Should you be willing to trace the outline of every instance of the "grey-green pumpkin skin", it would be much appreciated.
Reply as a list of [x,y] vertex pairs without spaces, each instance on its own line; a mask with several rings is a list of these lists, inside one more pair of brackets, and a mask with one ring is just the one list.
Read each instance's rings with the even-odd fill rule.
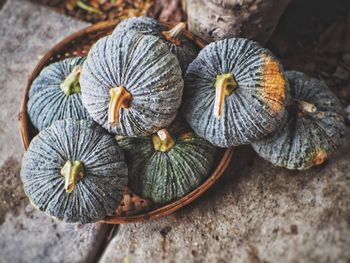
[[151,137],[147,137],[129,138],[131,137],[118,138],[118,143],[125,152],[129,171],[129,186],[131,190],[143,198],[148,199],[161,204],[168,203],[184,196],[199,186],[208,176],[212,167],[216,150],[214,146],[202,138],[192,133],[192,137],[187,139],[181,136],[183,129],[172,133],[176,143],[170,151],[166,152],[155,151]]
[[[123,197],[123,192],[127,184],[127,167],[124,159],[124,155],[114,138],[93,121],[68,119],[55,122],[52,126],[41,131],[32,141],[22,160],[21,176],[25,192],[36,207],[50,215],[66,222],[76,222],[87,223],[94,222],[114,213]],[[66,193],[64,186],[64,177],[59,173],[67,160],[73,161],[78,160],[83,161],[86,176],[79,180],[72,193]]]
[[[285,78],[282,66],[269,50],[262,48],[258,43],[245,39],[233,38],[214,42],[202,49],[197,57],[188,67],[185,78],[183,110],[184,115],[191,127],[197,134],[206,139],[216,146],[225,147],[251,143],[274,131],[286,115],[285,106],[288,100],[287,95],[288,83]],[[221,118],[215,118],[213,112],[214,108],[215,90],[214,85],[217,75],[232,73],[237,83],[238,87],[232,94],[224,99]]]
[[180,45],[176,45],[170,41],[166,40],[162,34],[163,31],[168,31],[168,28],[161,24],[158,20],[148,17],[132,17],[124,20],[118,24],[113,33],[114,34],[124,30],[128,31],[132,30],[147,35],[151,35],[160,38],[163,42],[167,44],[171,52],[176,55],[178,59],[183,72],[184,74],[188,66],[196,57],[198,54],[199,50],[194,43],[193,43],[183,35],[179,36]]
[[[174,54],[170,53],[166,45],[156,37],[143,35],[135,32],[121,32],[101,39],[93,45],[83,66],[80,80],[82,91],[82,100],[91,117],[111,133],[126,136],[147,136],[168,125],[173,121],[181,104],[183,88],[183,80],[181,76],[181,69]],[[122,86],[133,96],[128,108],[121,108],[118,126],[111,126],[108,122],[108,109],[110,97],[110,88]]]
[[64,93],[60,87],[60,85],[72,71],[75,67],[84,63],[86,57],[74,57],[50,64],[42,70],[37,78],[33,82],[29,91],[27,107],[28,114],[32,123],[39,131],[49,126],[55,121],[69,118],[78,119],[90,119],[90,117],[82,102],[80,93],[75,93],[68,96]]
[[291,169],[304,170],[321,163],[326,159],[344,143],[343,137],[345,130],[343,115],[343,110],[339,101],[335,95],[329,90],[325,83],[310,77],[303,73],[295,71],[287,71],[286,75],[290,83],[291,103],[301,101],[305,101],[316,106],[317,110],[315,113],[306,113],[298,117],[297,113],[292,111],[287,116],[285,122],[282,122],[280,128],[275,132],[259,141],[252,144],[253,147],[260,156],[277,166],[284,167]]

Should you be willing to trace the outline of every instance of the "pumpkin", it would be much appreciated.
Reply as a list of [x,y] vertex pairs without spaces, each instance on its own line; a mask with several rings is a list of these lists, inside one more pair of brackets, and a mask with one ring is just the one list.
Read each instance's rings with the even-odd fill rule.
[[268,50],[249,40],[236,38],[232,38],[211,43],[201,50],[197,58],[189,66],[185,78],[184,103],[183,111],[186,118],[193,130],[216,146],[225,147],[243,144],[248,144],[261,138],[275,130],[285,115],[286,91],[288,85],[281,66],[277,60]]
[[183,30],[186,28],[186,24],[182,22],[178,23],[176,26],[169,30],[157,20],[147,17],[132,17],[124,20],[118,24],[113,33],[114,34],[124,30],[128,31],[132,30],[147,35],[151,35],[160,38],[163,42],[167,44],[171,52],[175,54],[178,59],[183,72],[185,73],[188,65],[194,60],[198,53],[198,49],[192,42],[182,35]]
[[144,136],[149,135],[170,124],[175,117],[182,100],[183,83],[180,66],[175,56],[168,49],[166,45],[156,37],[143,35],[135,32],[128,32],[124,31],[112,36],[103,38],[93,45],[83,66],[80,80],[82,91],[82,101],[93,119],[113,134],[129,136]]
[[69,119],[57,121],[34,137],[22,161],[21,176],[25,191],[31,201],[36,207],[52,216],[67,222],[75,222],[88,223],[96,221],[114,213],[123,196],[123,192],[127,184],[127,167],[124,159],[124,155],[112,135],[107,134],[103,128],[90,120],[78,120]]
[[27,109],[28,107],[28,114],[33,125],[39,130],[41,130],[49,126],[55,121],[69,118],[78,119],[90,119],[89,114],[82,104],[79,81],[81,67],[85,59],[84,57],[77,57],[73,58],[70,58],[51,64],[43,69],[38,76],[33,82],[29,91]]
[[344,127],[342,108],[338,99],[327,87],[324,83],[303,73],[294,71],[287,71],[286,74],[290,84],[291,101],[288,107],[288,112],[287,119],[276,132],[252,144],[256,152],[265,159],[277,166],[285,167],[289,169],[296,169],[300,170],[309,168],[313,166],[322,164],[336,149],[342,145],[345,126]]
[[171,133],[166,129],[162,129],[152,136],[135,138],[127,137],[117,137],[118,142],[126,154],[126,159],[129,170],[129,186],[132,191],[144,198],[161,204],[170,202],[183,196],[200,185],[209,173],[214,159],[214,155],[216,151],[215,147],[205,140],[192,132],[176,129],[176,125],[172,125],[170,129]]

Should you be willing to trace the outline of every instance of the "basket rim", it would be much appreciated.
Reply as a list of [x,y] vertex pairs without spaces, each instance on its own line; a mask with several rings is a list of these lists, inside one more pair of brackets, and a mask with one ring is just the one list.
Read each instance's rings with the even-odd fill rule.
[[[113,28],[121,21],[117,20],[110,20],[97,23],[81,29],[67,36],[57,43],[51,48],[47,50],[38,62],[29,76],[26,81],[22,95],[20,110],[18,114],[19,129],[24,150],[27,150],[32,139],[30,134],[29,125],[30,121],[27,112],[27,105],[28,95],[31,85],[34,80],[45,66],[56,53],[61,50],[73,41],[81,37],[104,30],[105,31]],[[214,170],[204,182],[198,187],[183,197],[175,201],[146,212],[136,215],[111,216],[99,221],[100,223],[113,224],[118,224],[133,223],[145,220],[163,217],[172,213],[194,201],[206,192],[223,174],[231,160],[234,151],[232,147],[226,149]],[[207,44],[204,40],[188,31],[184,30],[184,35],[202,49]],[[174,23],[160,22],[168,27],[174,26]]]
[[117,224],[134,223],[146,220],[159,218],[170,214],[191,203],[198,199],[201,196],[223,175],[225,171],[231,160],[233,153],[233,147],[231,147],[226,149],[224,154],[215,169],[207,179],[198,187],[183,197],[171,203],[167,204],[155,209],[148,212],[145,212],[139,215],[123,216],[112,216],[108,217],[104,220],[100,220],[100,222],[110,224]]

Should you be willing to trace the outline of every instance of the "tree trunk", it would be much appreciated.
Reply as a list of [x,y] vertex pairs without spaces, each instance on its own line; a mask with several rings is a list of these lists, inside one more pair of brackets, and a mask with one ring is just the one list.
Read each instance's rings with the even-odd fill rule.
[[199,36],[210,42],[220,39],[234,37],[242,37],[255,40],[263,44],[267,42],[275,28],[281,16],[288,4],[292,0],[188,0],[186,5],[189,30]]

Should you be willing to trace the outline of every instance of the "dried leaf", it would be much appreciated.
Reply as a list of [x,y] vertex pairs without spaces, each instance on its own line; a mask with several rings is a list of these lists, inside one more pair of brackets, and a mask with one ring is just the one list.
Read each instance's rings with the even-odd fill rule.
[[70,11],[74,10],[74,9],[77,5],[77,0],[67,0],[65,6],[66,9]]

